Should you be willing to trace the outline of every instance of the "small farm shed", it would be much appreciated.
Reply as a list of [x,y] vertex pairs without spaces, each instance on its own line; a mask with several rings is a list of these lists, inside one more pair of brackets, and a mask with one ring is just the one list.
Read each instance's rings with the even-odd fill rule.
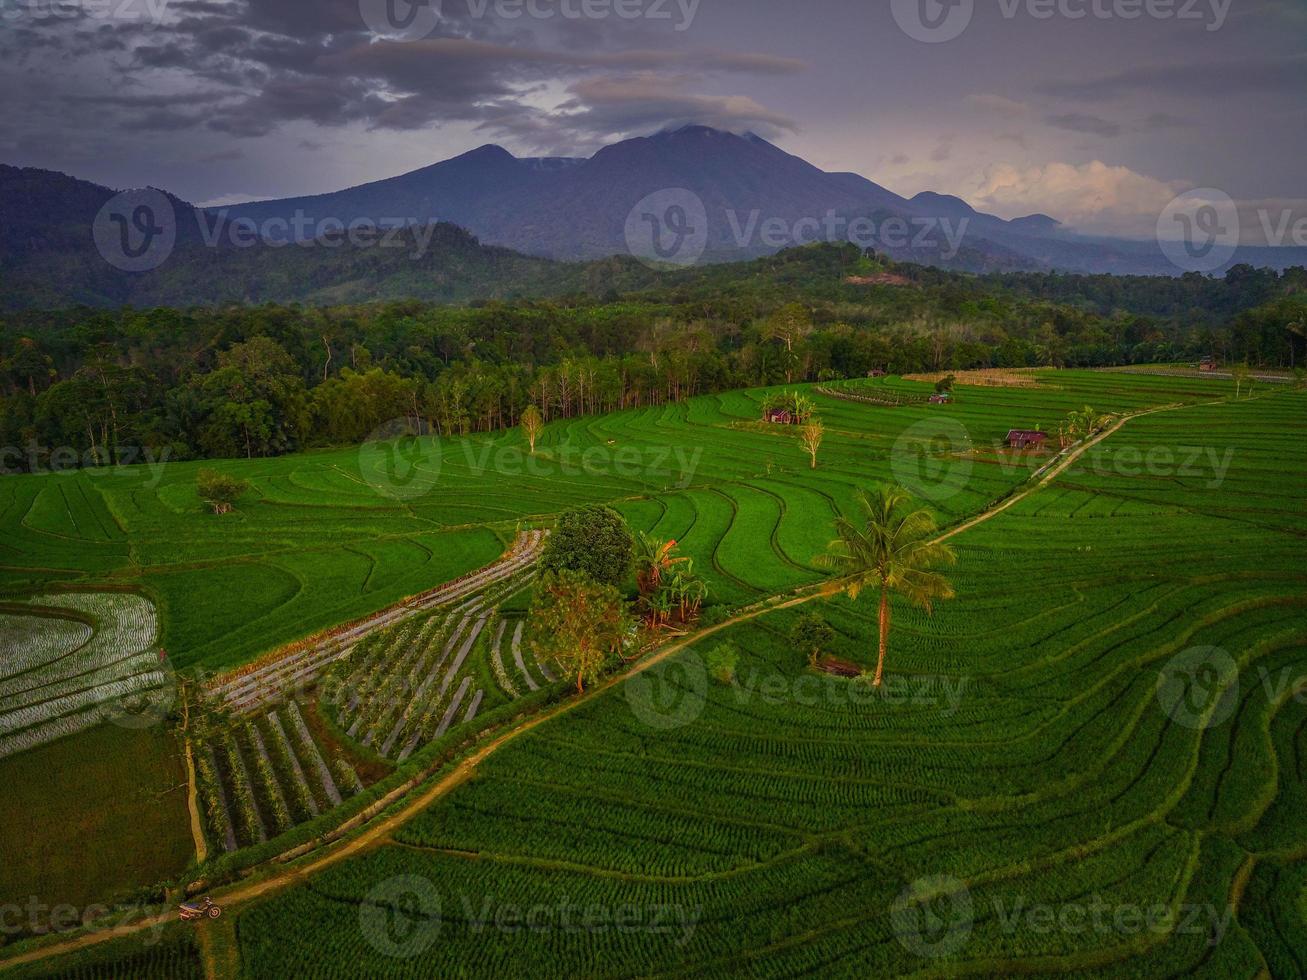
[[795,418],[792,412],[787,409],[781,408],[772,408],[767,411],[766,416],[766,421],[773,424],[790,425],[795,424]]
[[929,404],[950,404],[952,401],[952,395],[947,393],[940,393],[931,396],[929,399]]
[[868,378],[881,378],[886,377],[886,371],[881,369],[872,369],[868,374]]
[[1013,429],[1008,432],[1007,439],[1008,448],[1021,450],[1029,448],[1042,448],[1047,440],[1047,435],[1041,431]]
[[1200,371],[1207,372],[1215,372],[1218,368],[1218,363],[1215,357],[1209,356],[1202,359],[1199,366]]

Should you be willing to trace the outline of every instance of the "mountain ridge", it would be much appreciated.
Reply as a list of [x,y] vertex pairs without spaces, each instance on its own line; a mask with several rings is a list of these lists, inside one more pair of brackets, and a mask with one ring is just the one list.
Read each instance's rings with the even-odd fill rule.
[[[755,259],[828,235],[838,239],[854,228],[904,229],[898,242],[885,233],[866,244],[887,258],[976,274],[1023,271],[1178,276],[1156,242],[1079,237],[1048,215],[1033,214],[1009,221],[982,213],[958,197],[925,191],[908,200],[856,173],[823,171],[760,137],[691,126],[612,144],[586,159],[564,157],[520,158],[493,142],[416,170],[334,192],[200,209],[160,189],[173,211],[177,247],[162,268],[141,273],[119,271],[97,252],[91,226],[116,190],[55,171],[0,165],[0,267],[5,283],[0,305],[12,307],[259,302],[274,298],[315,301],[405,295],[456,302],[521,294],[552,295],[587,284],[609,289],[608,276],[636,267],[629,227],[654,216],[633,211],[654,192],[670,191],[693,210],[696,200],[707,223],[690,264]],[[350,223],[370,221],[387,227],[408,224],[412,245],[391,249],[341,248],[337,239]],[[1229,262],[1280,269],[1307,264],[1307,249],[1242,249]],[[600,273],[561,263],[600,263]],[[320,248],[284,248],[296,236],[302,245],[327,244]],[[426,242],[448,252],[443,260],[430,254]],[[238,229],[253,241],[236,242]]]

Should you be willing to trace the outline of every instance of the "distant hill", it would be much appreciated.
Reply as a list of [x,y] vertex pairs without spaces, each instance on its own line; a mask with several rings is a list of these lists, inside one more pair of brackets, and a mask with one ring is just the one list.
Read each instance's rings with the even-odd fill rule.
[[97,213],[118,192],[56,172],[0,166],[0,309],[57,308],[77,305],[151,307],[298,302],[319,305],[405,298],[450,302],[555,295],[588,289],[602,291],[639,285],[654,274],[632,259],[590,268],[522,255],[503,248],[483,245],[464,228],[446,223],[376,235],[373,246],[328,245],[321,242],[280,246],[266,243],[237,248],[227,224],[169,194],[178,244],[157,269],[140,273],[122,272],[105,261],[95,246],[92,229]]
[[[890,259],[972,273],[1061,272],[1175,276],[1177,272],[1155,243],[1089,238],[1069,233],[1051,216],[1036,214],[1010,221],[977,211],[962,198],[925,191],[908,200],[854,173],[828,173],[758,137],[692,126],[608,146],[589,158],[518,158],[493,144],[410,173],[326,194],[201,210],[161,190],[175,227],[176,244],[164,264],[147,272],[122,272],[105,261],[94,245],[93,222],[116,191],[57,172],[0,166],[0,308],[294,302],[332,304],[404,298],[450,302],[643,288],[657,274],[631,257],[627,221],[650,194],[665,191],[701,205],[707,226],[694,258],[700,265],[754,259],[815,240],[847,240],[851,229],[877,229],[871,248]],[[1307,264],[1307,249],[1240,249],[1231,262],[1281,269]],[[385,237],[386,248],[345,241],[342,229],[360,222],[411,227]]]

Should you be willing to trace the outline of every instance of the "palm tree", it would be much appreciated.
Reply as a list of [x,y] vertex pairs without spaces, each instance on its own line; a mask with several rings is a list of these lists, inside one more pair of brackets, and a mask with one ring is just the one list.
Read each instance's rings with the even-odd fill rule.
[[901,488],[880,486],[871,492],[860,491],[858,497],[862,511],[860,523],[843,516],[836,520],[837,539],[831,543],[828,553],[817,557],[818,565],[836,571],[840,577],[830,588],[830,592],[843,592],[855,601],[865,588],[879,586],[879,655],[873,686],[882,687],[890,623],[889,594],[894,591],[930,614],[933,600],[952,598],[955,593],[949,581],[932,568],[955,563],[956,557],[951,547],[933,539],[938,527],[931,511],[915,508],[913,498]]

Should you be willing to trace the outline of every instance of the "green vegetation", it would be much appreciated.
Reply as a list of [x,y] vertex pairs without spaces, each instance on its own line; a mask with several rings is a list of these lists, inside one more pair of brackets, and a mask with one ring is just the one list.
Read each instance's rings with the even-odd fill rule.
[[143,885],[178,879],[195,854],[186,813],[186,778],[174,738],[162,725],[142,730],[103,725],[0,761],[0,812],[4,815],[0,849],[0,904],[16,902],[25,908],[30,895],[45,906],[45,916],[55,905],[69,905],[79,909],[133,897]]
[[721,643],[711,649],[705,658],[708,671],[717,682],[724,685],[729,685],[735,682],[740,653],[733,643]]
[[816,667],[823,655],[829,652],[836,638],[836,633],[824,617],[817,612],[810,612],[798,617],[790,631],[789,638],[795,649],[805,655],[809,666]]
[[[977,277],[912,266],[894,267],[894,285],[861,285],[854,274],[865,259],[855,248],[818,245],[741,265],[715,266],[661,277],[632,260],[600,262],[565,299],[503,301],[503,297],[459,308],[412,300],[362,306],[88,310],[0,315],[0,471],[39,471],[167,459],[263,457],[359,442],[400,419],[418,435],[454,436],[512,428],[530,405],[547,421],[679,401],[717,391],[865,377],[875,369],[901,374],[969,369],[1163,364],[1215,355],[1224,362],[1291,368],[1307,359],[1300,325],[1307,316],[1303,269],[1278,274],[1240,267],[1221,280],[1192,276],[1159,279],[1020,274]],[[410,287],[425,291],[442,278],[406,263]]]
[[891,620],[890,594],[897,594],[929,614],[936,600],[953,598],[955,594],[951,583],[934,569],[955,563],[956,557],[951,546],[934,540],[938,529],[935,517],[929,510],[916,508],[911,497],[902,488],[881,486],[872,492],[860,492],[858,520],[841,516],[835,523],[838,537],[827,554],[818,557],[818,564],[831,570],[838,576],[833,585],[855,601],[866,588],[878,589],[878,654],[873,684],[882,687]]
[[621,514],[609,507],[593,506],[565,512],[559,517],[557,527],[549,539],[540,560],[541,570],[546,573],[577,572],[597,583],[618,588],[625,583],[631,571],[634,542]]
[[[380,846],[239,913],[244,968],[255,975],[398,975],[414,967],[479,976],[559,973],[740,975],[1067,974],[1113,977],[1299,975],[1304,944],[1303,702],[1292,695],[1307,672],[1301,537],[1307,533],[1307,395],[1283,394],[1183,408],[1136,419],[1052,483],[956,538],[955,600],[932,616],[896,599],[897,663],[883,690],[805,673],[787,639],[804,608],[778,610],[740,624],[651,672],[680,710],[656,728],[620,688],[525,733],[480,764],[478,774]],[[428,880],[442,926],[416,962],[384,950],[361,924],[362,907],[415,908],[377,888],[403,874]],[[1193,690],[1173,702],[1159,697],[1159,679],[1186,649],[1224,649],[1241,669],[1237,692]],[[838,656],[867,665],[879,622],[870,606],[829,603]],[[722,641],[742,650],[736,685],[695,685],[696,660]],[[957,412],[1011,410],[1026,394],[999,389],[970,396]],[[608,929],[564,928],[559,910],[608,909]],[[542,929],[503,927],[531,908],[545,909]],[[1084,403],[1084,392],[1043,392],[1046,401]],[[610,925],[615,909],[634,910],[624,931]],[[1213,451],[1185,468],[1186,445]],[[937,928],[921,924],[927,900]]]
[[[1301,565],[1307,394],[1278,389],[1235,401],[1225,379],[1040,370],[1028,385],[975,388],[947,409],[920,403],[934,383],[889,377],[864,384],[896,401],[866,403],[807,386],[726,392],[599,415],[556,413],[539,434],[535,456],[521,428],[458,437],[419,435],[353,449],[224,463],[251,488],[236,512],[216,522],[195,495],[196,463],[0,480],[0,519],[7,534],[0,583],[15,594],[58,581],[133,583],[157,596],[172,657],[232,667],[325,627],[355,620],[484,565],[568,511],[593,507],[612,546],[595,549],[596,529],[581,515],[554,554],[606,553],[605,566],[655,625],[689,626],[705,596],[704,623],[757,614],[516,738],[477,764],[474,776],[376,847],[233,913],[247,975],[404,975],[415,962],[391,955],[363,923],[412,906],[383,887],[397,876],[426,877],[439,897],[440,940],[423,951],[422,970],[472,975],[818,972],[828,975],[1106,968],[1108,973],[1252,973],[1260,955],[1291,972],[1302,937],[1302,775],[1296,762],[1302,721],[1291,683],[1270,699],[1259,675],[1307,677]],[[451,760],[474,733],[540,707],[626,654],[628,594],[563,570],[528,607],[529,561],[436,607],[413,599],[402,618],[361,637],[327,636],[293,656],[324,657],[319,691],[272,706],[257,693],[303,665],[264,666],[223,689],[235,723],[214,731],[197,757],[207,833],[222,870],[323,833],[429,763]],[[890,588],[889,563],[862,559],[844,571],[886,593],[884,618],[864,603],[820,602],[830,539],[886,543],[846,553],[900,558],[907,586],[922,586],[934,535],[1010,498],[1047,460],[1010,453],[1002,443],[1009,428],[1053,430],[1069,416],[1123,416],[1165,406],[1168,410],[1132,419],[1063,474],[955,539],[954,600],[928,615],[911,598],[939,589]],[[1049,933],[1010,913],[1013,903],[1067,905],[1097,894],[1115,905],[1224,904],[1241,888],[1237,920],[1214,947],[1186,933]],[[1157,678],[1175,656],[1197,646],[1228,649],[1246,677],[1228,724],[1192,728],[1165,714]],[[510,931],[476,917],[518,907],[673,910],[674,929]],[[966,944],[935,961],[896,931],[896,910],[949,909],[961,886],[974,904]],[[809,400],[825,426],[820,469],[795,450],[795,429],[758,423],[769,397]],[[895,654],[882,686],[806,669],[811,653],[870,674],[892,610]],[[902,484],[914,502],[866,499],[865,489]],[[766,599],[799,591],[819,604],[767,610]],[[291,597],[268,588],[285,569],[301,571]],[[257,628],[229,594],[262,602]]]
[[201,469],[197,475],[197,495],[212,508],[215,515],[229,514],[237,500],[250,488],[247,482],[235,479],[210,469]]
[[165,930],[162,936],[151,932],[147,941],[132,937],[113,941],[63,957],[52,963],[39,962],[5,971],[6,980],[118,980],[127,976],[135,980],[203,980],[206,975],[194,929],[189,926],[174,926]]
[[[491,562],[522,521],[553,521],[565,510],[588,504],[612,505],[635,530],[678,543],[677,555],[690,558],[708,588],[707,606],[733,606],[822,578],[813,561],[832,539],[836,514],[853,512],[856,491],[878,482],[903,484],[950,524],[998,499],[1029,476],[1030,466],[998,449],[1010,427],[1056,429],[1058,422],[1087,403],[1115,416],[1155,405],[1227,397],[1232,387],[1218,379],[1066,371],[1042,375],[1048,387],[989,389],[949,407],[910,405],[889,409],[835,398],[807,388],[826,425],[821,468],[813,472],[794,445],[791,427],[757,425],[766,391],[741,391],[593,417],[554,420],[541,435],[536,458],[527,457],[525,440],[517,432],[412,440],[413,458],[395,457],[384,442],[343,450],[223,463],[224,472],[251,485],[237,510],[217,521],[195,494],[198,463],[106,468],[0,479],[0,590],[17,594],[54,583],[114,584],[138,588],[156,602],[163,645],[176,669],[226,670],[316,631],[353,621]],[[888,377],[876,386],[913,397],[932,389],[929,384]]]
[[556,572],[546,571],[537,589],[536,599],[532,606],[533,648],[539,658],[556,662],[569,674],[575,675],[578,692],[583,691],[586,683],[594,683],[621,653],[631,634],[631,620],[623,597],[615,586],[600,583],[584,573],[564,568]]

